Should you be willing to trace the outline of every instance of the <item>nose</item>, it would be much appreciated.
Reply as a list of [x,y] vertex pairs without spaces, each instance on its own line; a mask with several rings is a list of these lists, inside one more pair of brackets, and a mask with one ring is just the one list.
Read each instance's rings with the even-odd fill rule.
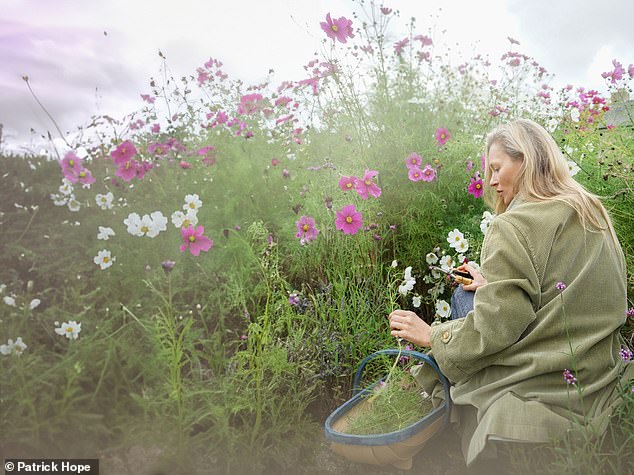
[[497,173],[493,173],[491,176],[489,183],[490,187],[494,187],[498,184],[498,180]]

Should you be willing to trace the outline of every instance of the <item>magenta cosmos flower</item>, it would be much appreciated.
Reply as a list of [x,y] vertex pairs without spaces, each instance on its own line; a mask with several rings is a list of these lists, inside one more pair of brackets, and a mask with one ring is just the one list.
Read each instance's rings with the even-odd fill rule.
[[434,169],[430,164],[426,164],[423,170],[422,169],[423,178],[421,178],[425,181],[430,182],[434,180],[436,176],[435,170]]
[[83,169],[82,161],[73,151],[69,151],[59,163],[65,178],[73,183],[77,183],[80,173]]
[[339,211],[335,212],[337,217],[335,224],[337,229],[342,231],[346,234],[355,235],[363,225],[361,213],[357,211],[354,205],[350,204],[345,206]]
[[315,222],[314,218],[303,215],[296,223],[297,232],[296,237],[300,239],[304,242],[309,242],[315,240],[320,231],[315,228]]
[[120,165],[129,161],[134,156],[137,154],[137,150],[133,143],[129,140],[126,140],[118,145],[115,150],[111,152],[111,156],[114,160],[115,164]]
[[446,128],[442,127],[443,128],[437,128],[435,135],[435,138],[439,146],[444,146],[450,138],[451,136],[449,132]]
[[423,180],[424,177],[423,172],[420,168],[416,166],[417,167],[409,167],[408,170],[408,177],[410,181],[417,182]]
[[130,160],[120,164],[120,165],[115,172],[115,176],[116,176],[127,182],[131,181],[132,179],[136,177],[139,169],[139,163],[135,160]]
[[468,187],[468,193],[472,194],[475,198],[479,198],[484,194],[483,182],[481,178],[477,176],[471,178],[471,182]]
[[339,181],[338,185],[339,185],[340,189],[344,191],[347,191],[355,189],[357,184],[359,180],[357,177],[353,176],[343,176]]
[[213,241],[203,235],[204,231],[204,226],[199,226],[195,228],[191,224],[190,226],[181,228],[183,243],[180,247],[180,251],[184,252],[188,247],[192,255],[197,256],[199,255],[201,251],[208,251],[213,245]]
[[407,157],[406,161],[406,165],[408,169],[415,168],[420,168],[420,167],[422,163],[422,157],[416,153],[414,152]]
[[374,183],[371,179],[378,175],[378,171],[372,170],[366,170],[363,178],[358,180],[356,185],[356,189],[358,193],[363,199],[367,199],[369,194],[373,196],[373,197],[378,198],[381,194],[381,190],[376,183]]
[[327,36],[333,40],[337,40],[342,43],[346,43],[348,38],[353,38],[354,36],[352,28],[352,21],[342,16],[338,19],[332,20],[329,12],[326,17],[326,21],[320,23],[322,29],[327,35]]

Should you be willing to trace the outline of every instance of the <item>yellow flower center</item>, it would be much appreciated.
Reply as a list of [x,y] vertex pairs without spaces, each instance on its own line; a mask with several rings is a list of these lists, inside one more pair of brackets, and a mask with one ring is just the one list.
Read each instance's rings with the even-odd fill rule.
[[195,203],[194,202],[190,202],[189,204],[189,208],[191,209],[195,209],[196,207]]
[[127,163],[126,161],[125,168],[127,171],[130,168],[131,164],[132,163],[128,161]]
[[306,224],[305,223],[302,227],[303,231],[305,232],[309,230],[309,226]]
[[365,182],[365,186],[366,185],[368,186],[372,184],[373,183],[369,180],[365,180],[364,184]]
[[480,189],[481,188],[481,184],[477,183],[479,184],[476,184],[476,189]]
[[79,174],[80,175],[78,176],[82,178],[86,176],[86,172],[85,171],[81,171]]
[[414,178],[417,178],[421,175],[417,172],[414,173]]
[[338,26],[336,25],[332,25],[332,27],[331,27],[334,32],[337,32],[338,30]]
[[68,162],[71,167],[74,167],[75,163],[74,160],[70,159],[72,160],[68,160],[70,161]]
[[66,330],[67,333],[71,333],[73,332],[73,328],[71,327],[67,327]]
[[353,183],[349,182],[347,184],[346,182],[346,187],[348,188],[352,188],[352,184]]
[[191,235],[192,236],[188,236],[190,237],[188,238],[191,243],[195,242],[196,240],[195,236]]
[[351,218],[353,217],[347,216],[345,220],[346,220],[347,223],[352,223],[353,219]]
[[104,256],[102,261],[104,262],[102,263],[107,263],[111,260],[110,259],[108,256]]
[[460,237],[458,236],[456,236],[455,239],[456,242],[460,241]]
[[146,226],[142,226],[140,229],[140,231],[144,233],[144,234],[149,232],[149,228]]

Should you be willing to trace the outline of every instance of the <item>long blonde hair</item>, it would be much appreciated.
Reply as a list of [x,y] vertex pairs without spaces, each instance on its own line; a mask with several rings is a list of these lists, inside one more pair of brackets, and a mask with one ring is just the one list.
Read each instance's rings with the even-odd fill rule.
[[[491,179],[492,171],[488,165],[489,150],[494,143],[499,145],[514,160],[521,160],[522,164],[514,183],[514,193],[527,201],[538,201],[557,200],[565,203],[575,209],[584,228],[595,231],[608,231],[616,243],[618,241],[608,213],[598,197],[588,191],[571,176],[566,159],[555,141],[545,129],[534,121],[526,119],[519,119],[499,126],[487,135],[486,146],[487,166],[485,172],[487,186]],[[497,199],[491,196],[492,191],[489,186],[485,198],[490,206],[499,214],[506,211],[507,205],[498,194]]]

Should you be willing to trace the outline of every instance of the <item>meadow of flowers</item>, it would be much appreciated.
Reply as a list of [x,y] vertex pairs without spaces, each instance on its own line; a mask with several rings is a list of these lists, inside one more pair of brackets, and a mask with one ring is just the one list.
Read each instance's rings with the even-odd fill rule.
[[[555,91],[549,73],[511,37],[508,52],[498,59],[480,55],[454,65],[428,32],[416,32],[414,22],[408,36],[388,42],[390,22],[397,13],[387,6],[361,3],[344,12],[324,12],[324,21],[314,29],[324,37],[322,52],[305,63],[306,78],[294,81],[274,79],[248,86],[227,76],[219,59],[209,58],[196,71],[174,78],[162,53],[163,68],[140,95],[140,109],[121,119],[98,115],[82,129],[81,138],[53,156],[1,156],[0,225],[0,363],[2,370],[2,445],[7,456],[100,458],[103,473],[145,473],[137,470],[171,470],[177,473],[365,473],[369,470],[329,455],[321,430],[324,418],[350,396],[351,377],[361,359],[376,350],[395,346],[386,317],[395,306],[414,310],[427,321],[450,318],[451,281],[444,272],[468,260],[477,266],[482,239],[493,216],[484,203],[484,136],[496,123],[522,116],[541,122],[559,142],[575,178],[606,200],[627,258],[630,307],[623,333],[631,347],[634,324],[634,119],[634,106],[627,99],[634,80],[634,65],[606,64],[604,92],[571,85]],[[552,472],[579,473],[579,467],[597,467],[596,473],[625,473],[634,470],[634,389],[627,388],[610,430],[604,438],[583,437],[584,451],[568,440],[552,444]],[[448,446],[430,466],[437,473],[465,473],[458,446]],[[563,384],[582,386],[571,368],[561,368]],[[623,347],[621,358],[633,361],[631,350]],[[528,453],[524,469],[533,465]]]

